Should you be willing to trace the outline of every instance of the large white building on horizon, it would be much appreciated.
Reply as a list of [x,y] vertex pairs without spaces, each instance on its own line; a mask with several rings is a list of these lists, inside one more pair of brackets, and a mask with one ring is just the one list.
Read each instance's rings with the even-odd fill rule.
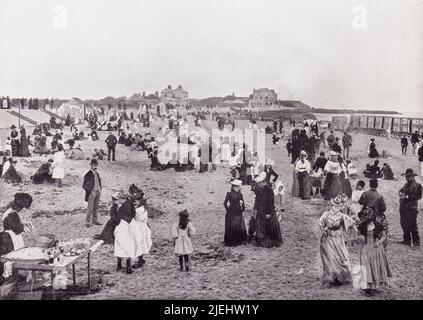
[[188,106],[189,102],[188,92],[182,88],[182,85],[180,85],[176,88],[174,89],[173,90],[171,85],[168,85],[168,87],[161,91],[160,98],[161,102],[162,102],[166,104],[170,104],[176,107],[184,107]]
[[265,88],[261,88],[259,89],[253,89],[253,92],[249,99],[248,106],[250,108],[270,107],[273,106],[277,105],[277,96],[276,92],[272,89]]

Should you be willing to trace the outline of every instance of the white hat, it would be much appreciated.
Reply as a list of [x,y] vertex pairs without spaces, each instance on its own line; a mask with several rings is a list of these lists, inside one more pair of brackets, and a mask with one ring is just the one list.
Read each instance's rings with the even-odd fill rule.
[[242,185],[242,181],[238,179],[235,179],[230,182],[230,183],[235,186],[240,186]]
[[307,152],[303,150],[302,150],[300,154],[301,155],[308,156]]
[[272,159],[268,158],[265,160],[265,165],[269,166],[273,166],[274,165],[274,161]]

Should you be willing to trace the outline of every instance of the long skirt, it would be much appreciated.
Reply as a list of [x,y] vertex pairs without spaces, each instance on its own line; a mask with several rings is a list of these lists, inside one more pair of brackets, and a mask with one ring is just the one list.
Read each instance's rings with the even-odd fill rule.
[[391,270],[387,258],[385,249],[383,245],[379,245],[376,249],[373,242],[362,246],[360,254],[361,276],[361,289],[378,289],[387,285],[388,278],[392,277]]
[[141,234],[136,222],[133,220],[129,223],[122,219],[119,224],[115,229],[114,234],[115,237],[114,252],[115,257],[122,258],[128,258],[135,259],[143,254],[139,245],[141,242]]
[[4,174],[3,178],[6,182],[11,183],[21,183],[22,181],[22,179],[17,172],[15,168],[16,167],[10,166],[6,173]]
[[323,191],[324,199],[326,200],[330,200],[334,198],[342,193],[342,186],[341,181],[339,175],[331,173],[328,173],[324,182],[324,187]]
[[117,219],[110,218],[105,225],[103,230],[100,235],[99,239],[104,241],[104,242],[109,244],[113,243],[115,239],[114,232],[116,227],[119,223],[120,222],[115,220]]
[[291,193],[292,197],[299,197],[300,193],[299,186],[298,178],[295,169],[293,172],[293,180]]
[[332,232],[332,235],[323,234],[320,243],[320,251],[323,268],[323,275],[322,279],[323,283],[333,283],[337,281],[341,284],[349,283],[351,281],[350,264],[348,252],[345,244],[345,240],[340,229]]
[[347,195],[350,200],[352,196],[352,189],[351,184],[349,179],[345,179],[345,178],[341,176],[341,179],[342,193]]
[[269,219],[267,219],[261,214],[257,214],[256,223],[256,242],[258,246],[267,248],[274,247],[279,247],[282,243],[282,237],[279,222],[277,218],[275,213],[271,214]]
[[235,246],[240,245],[246,241],[247,237],[247,233],[244,218],[243,220],[242,212],[232,212],[228,211],[225,217],[225,228],[224,241],[225,245],[230,246]]
[[299,190],[299,195],[297,195],[303,198],[301,199],[310,199],[311,190],[311,186],[309,174],[306,172],[304,173],[297,173],[298,186]]
[[17,140],[12,140],[11,143],[12,153],[12,157],[15,157],[19,155],[19,141]]

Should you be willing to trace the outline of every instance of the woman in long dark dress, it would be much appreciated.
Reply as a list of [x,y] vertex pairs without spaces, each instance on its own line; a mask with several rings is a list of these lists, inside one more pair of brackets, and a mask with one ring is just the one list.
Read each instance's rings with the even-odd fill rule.
[[107,222],[101,234],[95,236],[95,239],[103,240],[105,243],[109,244],[113,244],[115,239],[114,234],[115,229],[118,224],[119,224],[120,220],[118,217],[118,213],[119,203],[123,201],[121,200],[124,198],[122,193],[120,192],[119,192],[112,195],[112,205],[110,209],[110,218]]
[[12,152],[11,156],[18,156],[19,150],[19,146],[18,133],[15,125],[12,125],[11,128],[12,130],[10,135],[11,139],[11,146]]
[[5,179],[3,180],[9,183],[22,183],[22,179],[14,167],[17,162],[18,161],[14,161],[13,158],[9,158],[8,161],[9,161],[9,165],[7,170],[3,173],[3,177],[1,178]]
[[368,153],[369,158],[379,158],[379,154],[376,148],[375,140],[376,139],[372,138],[369,144]]
[[29,151],[29,146],[31,143],[29,137],[21,136],[19,147],[18,156],[21,157],[31,157],[31,153]]
[[332,150],[329,155],[329,158],[325,166],[324,170],[326,174],[326,177],[324,182],[324,186],[322,192],[322,196],[323,194],[325,200],[330,200],[336,197],[342,193],[342,186],[340,178],[341,169],[340,165],[338,161],[338,154]]
[[256,196],[254,206],[256,225],[256,245],[263,247],[279,247],[282,243],[282,237],[280,228],[275,209],[274,200],[274,193],[270,185],[266,180],[266,173],[262,172],[256,179],[252,189]]
[[231,181],[232,186],[231,191],[227,193],[224,201],[224,205],[226,210],[225,223],[225,230],[224,241],[225,245],[230,246],[235,246],[240,245],[247,240],[247,233],[245,224],[243,216],[243,212],[245,211],[245,206],[242,194],[240,190],[240,186],[242,185],[242,181],[238,180]]

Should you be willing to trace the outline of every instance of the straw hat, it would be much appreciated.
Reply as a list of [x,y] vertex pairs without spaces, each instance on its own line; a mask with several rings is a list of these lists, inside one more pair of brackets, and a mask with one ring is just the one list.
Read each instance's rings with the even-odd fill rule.
[[338,195],[338,196],[332,199],[331,202],[332,205],[335,206],[340,207],[338,206],[343,206],[345,203],[346,202],[344,198],[340,195]]
[[242,185],[242,181],[238,179],[234,179],[236,180],[232,180],[230,183],[235,186],[240,186]]
[[307,152],[303,150],[302,150],[300,154],[302,156],[308,156]]

